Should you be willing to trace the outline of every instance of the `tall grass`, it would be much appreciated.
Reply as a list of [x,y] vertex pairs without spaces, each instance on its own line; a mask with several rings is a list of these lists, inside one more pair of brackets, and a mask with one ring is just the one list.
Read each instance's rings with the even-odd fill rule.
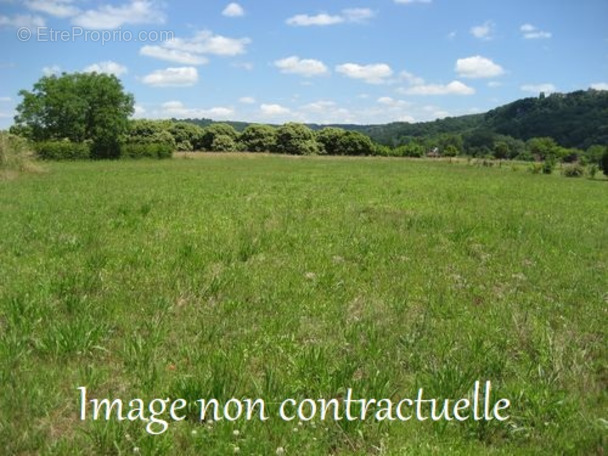
[[27,141],[22,138],[0,130],[0,178],[10,178],[16,176],[18,173],[39,171],[41,169],[33,164],[34,155]]
[[[435,454],[605,454],[608,353],[608,189],[603,181],[545,176],[466,164],[375,159],[208,156],[195,160],[49,163],[46,175],[0,183],[0,447],[7,454],[211,454]],[[475,380],[491,380],[496,395],[512,400],[508,422],[356,422],[198,421],[196,407],[185,410],[188,418],[157,437],[146,433],[144,423],[79,421],[78,386],[86,386],[91,397],[217,399],[262,397],[273,407],[284,398],[342,398],[350,386],[360,398],[408,398],[421,386],[429,397],[465,397]]]

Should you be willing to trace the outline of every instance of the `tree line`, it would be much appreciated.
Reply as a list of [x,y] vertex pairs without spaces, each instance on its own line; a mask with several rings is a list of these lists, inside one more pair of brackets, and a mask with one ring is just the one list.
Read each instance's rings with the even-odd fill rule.
[[[112,75],[93,73],[64,74],[42,77],[34,86],[32,91],[21,90],[22,101],[18,106],[12,133],[31,140],[39,157],[46,159],[129,158],[168,158],[176,151],[203,151],[226,152],[232,151],[263,152],[297,155],[325,155],[419,157],[447,157],[464,156],[504,160],[512,159],[544,162],[546,171],[558,162],[600,166],[608,173],[608,136],[601,136],[606,127],[608,92],[590,91],[562,96],[541,96],[537,101],[523,100],[490,112],[483,117],[476,115],[417,124],[406,124],[407,134],[390,141],[374,141],[365,127],[310,126],[292,122],[279,126],[239,123],[240,132],[231,124],[196,121],[130,119],[134,111],[134,97],[125,92],[119,79]],[[601,114],[595,138],[599,141],[584,148],[565,146],[550,136],[531,136],[525,140],[509,134],[508,119],[526,119],[538,113],[580,109],[582,106],[593,106],[595,114]],[[390,136],[399,124],[372,127]],[[557,123],[549,122],[544,131],[551,131]],[[493,123],[495,128],[488,128],[488,122]],[[560,131],[567,130],[562,122]]]

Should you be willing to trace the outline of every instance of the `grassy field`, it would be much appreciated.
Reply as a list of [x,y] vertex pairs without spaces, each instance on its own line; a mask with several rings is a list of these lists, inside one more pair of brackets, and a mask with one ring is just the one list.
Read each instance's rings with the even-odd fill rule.
[[[0,445],[5,454],[326,454],[605,454],[608,444],[608,183],[604,180],[575,179],[428,161],[211,155],[199,160],[177,159],[161,162],[107,162],[46,164],[46,173],[0,182]],[[283,421],[275,411],[284,398],[342,398],[349,387],[359,398],[414,398],[419,387],[431,398],[464,398],[476,380],[490,380],[496,396],[511,400],[508,421],[471,421]],[[185,421],[171,422],[166,433],[150,436],[143,421],[80,420],[79,386],[86,386],[90,397],[133,399],[263,398],[270,408],[270,420],[199,421],[197,408],[189,402]]]

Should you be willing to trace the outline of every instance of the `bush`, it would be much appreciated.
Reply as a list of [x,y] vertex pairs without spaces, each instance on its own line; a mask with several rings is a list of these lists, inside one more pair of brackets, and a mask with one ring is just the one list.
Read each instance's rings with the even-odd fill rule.
[[30,145],[27,140],[18,136],[4,132],[0,132],[0,171],[11,172],[35,171],[35,167],[30,163],[33,156]]
[[593,164],[588,167],[588,174],[591,179],[595,179],[595,177],[599,170],[599,168],[597,164]]
[[602,168],[603,172],[607,177],[608,175],[608,147],[603,154],[600,161],[600,167]]
[[128,143],[121,146],[121,158],[137,159],[146,158],[160,159],[171,158],[173,149],[172,147],[166,144],[158,143],[152,144]]
[[552,157],[548,157],[544,162],[542,166],[542,173],[545,174],[552,174],[553,170],[555,166],[555,161]]
[[566,177],[582,177],[585,173],[584,167],[578,164],[567,165],[562,171],[562,174]]
[[233,152],[237,150],[237,147],[236,143],[231,136],[221,134],[217,134],[214,138],[211,144],[211,150],[215,152]]
[[193,149],[192,143],[188,140],[183,140],[185,141],[178,142],[176,146],[176,150],[186,152],[193,151],[194,147]]
[[85,160],[91,158],[91,143],[83,142],[78,143],[67,140],[61,141],[47,141],[36,143],[35,148],[36,153],[39,158],[45,160]]

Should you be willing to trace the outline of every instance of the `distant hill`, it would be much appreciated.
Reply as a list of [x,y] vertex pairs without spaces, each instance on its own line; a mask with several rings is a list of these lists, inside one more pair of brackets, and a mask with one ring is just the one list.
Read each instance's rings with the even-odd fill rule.
[[[467,134],[475,131],[508,135],[518,139],[525,140],[535,137],[551,137],[564,147],[574,147],[584,149],[594,144],[608,145],[608,91],[590,89],[565,94],[557,93],[546,96],[542,94],[538,97],[525,98],[494,109],[484,114],[467,115],[417,123],[397,122],[379,125],[334,124],[330,125],[308,124],[314,131],[329,126],[362,132],[381,144],[396,146],[406,143],[413,138],[419,138],[445,134]],[[185,119],[203,127],[215,122],[210,119]],[[238,131],[242,131],[250,123],[227,121]]]

